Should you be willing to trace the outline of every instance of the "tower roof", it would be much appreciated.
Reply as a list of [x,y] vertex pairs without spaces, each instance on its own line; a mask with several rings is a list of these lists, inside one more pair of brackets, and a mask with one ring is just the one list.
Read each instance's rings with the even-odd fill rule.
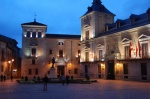
[[96,11],[106,13],[111,14],[115,16],[115,14],[114,14],[108,10],[105,6],[100,3],[102,3],[101,0],[93,0],[92,6],[90,7],[88,7],[88,11],[83,15],[85,15],[93,11]]
[[21,24],[22,25],[30,25],[43,26],[47,26],[47,25],[37,22],[36,23],[36,19],[34,19],[34,22],[30,22]]

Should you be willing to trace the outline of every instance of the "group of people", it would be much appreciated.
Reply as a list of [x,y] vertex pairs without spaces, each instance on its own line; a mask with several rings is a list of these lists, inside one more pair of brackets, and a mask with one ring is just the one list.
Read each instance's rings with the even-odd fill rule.
[[5,75],[1,75],[0,78],[1,78],[1,82],[3,82],[4,81],[5,83],[6,77]]
[[67,86],[70,82],[70,76],[67,75],[66,78],[63,74],[62,76],[62,84],[64,85],[66,82]]

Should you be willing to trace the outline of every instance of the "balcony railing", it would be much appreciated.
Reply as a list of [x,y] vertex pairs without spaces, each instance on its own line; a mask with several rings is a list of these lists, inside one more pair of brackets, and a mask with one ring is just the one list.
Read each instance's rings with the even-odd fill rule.
[[141,54],[136,56],[135,54],[131,55],[131,58],[130,56],[126,56],[124,55],[116,57],[116,59],[120,60],[124,60],[135,59],[149,59],[150,57],[150,53],[148,54]]

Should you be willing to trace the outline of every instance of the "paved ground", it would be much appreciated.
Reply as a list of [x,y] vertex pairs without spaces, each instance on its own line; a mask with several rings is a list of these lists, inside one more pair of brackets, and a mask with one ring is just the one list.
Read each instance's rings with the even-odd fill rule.
[[19,84],[14,81],[15,82],[11,82],[8,80],[4,83],[5,82],[0,82],[0,99],[150,99],[150,83],[126,81],[110,80],[98,80],[98,83],[88,84],[74,84],[64,85],[64,86],[61,84],[48,84],[48,91],[43,91],[43,84]]

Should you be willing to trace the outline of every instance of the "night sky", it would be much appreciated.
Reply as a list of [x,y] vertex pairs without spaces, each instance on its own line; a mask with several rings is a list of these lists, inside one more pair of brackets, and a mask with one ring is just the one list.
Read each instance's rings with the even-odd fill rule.
[[[22,43],[22,30],[21,25],[22,23],[33,22],[35,17],[37,14],[36,18],[37,22],[38,22],[48,25],[47,33],[50,34],[77,34],[81,34],[81,32],[80,17],[87,11],[87,7],[92,5],[93,0],[0,0],[0,34],[17,40],[18,44],[18,48],[19,46],[21,49]],[[146,12],[146,11],[150,6],[150,0],[101,0],[103,5],[113,13],[116,15],[115,20],[119,18],[120,19],[124,19],[128,18],[131,14],[141,14]]]

